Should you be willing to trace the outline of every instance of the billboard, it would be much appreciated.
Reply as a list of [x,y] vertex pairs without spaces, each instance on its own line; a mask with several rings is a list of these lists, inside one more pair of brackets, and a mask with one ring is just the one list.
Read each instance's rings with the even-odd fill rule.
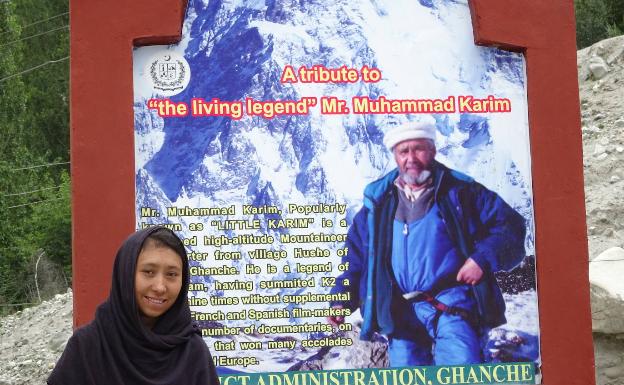
[[[539,383],[539,332],[535,278],[535,234],[524,55],[474,44],[470,12],[466,1],[420,1],[379,2],[357,1],[284,3],[248,1],[218,2],[189,1],[181,41],[178,45],[142,47],[134,50],[136,227],[166,224],[184,239],[191,261],[191,308],[224,380],[242,381],[243,375],[258,376],[256,381],[304,381],[301,373],[310,373],[309,381],[394,381],[392,375],[407,383],[469,383],[473,378],[494,383]],[[435,126],[435,174],[448,173],[469,186],[483,186],[487,197],[499,198],[523,219],[521,262],[502,246],[508,238],[496,241],[499,253],[480,258],[472,254],[491,240],[487,234],[518,234],[506,219],[494,225],[500,205],[485,206],[477,197],[467,200],[460,213],[465,220],[481,222],[467,250],[457,251],[453,258],[474,256],[486,276],[478,280],[501,288],[507,322],[492,329],[483,324],[474,327],[480,340],[478,364],[473,355],[439,353],[438,321],[452,317],[425,300],[412,301],[397,310],[394,298],[408,293],[404,286],[387,294],[392,303],[388,314],[378,312],[368,334],[369,313],[378,303],[363,307],[367,289],[379,297],[379,288],[362,280],[381,275],[368,261],[369,251],[356,253],[356,248],[378,247],[381,232],[365,226],[369,241],[359,238],[361,218],[370,210],[364,190],[376,180],[393,177],[384,191],[395,191],[397,156],[384,145],[384,136],[395,128],[419,125]],[[419,355],[397,345],[407,331],[420,352],[429,351],[429,357],[406,362],[394,357]],[[466,284],[463,292],[469,302],[457,305],[482,317],[475,292]],[[461,286],[454,283],[430,293],[445,306],[456,300],[447,292]],[[418,308],[429,306],[436,323],[431,329]],[[432,272],[409,260],[412,273],[429,278]],[[388,282],[400,282],[396,260],[390,263]],[[387,316],[395,323],[393,331],[385,335],[380,318]],[[462,249],[454,236],[448,235],[453,249]],[[391,252],[378,258],[395,259]],[[397,241],[395,233],[383,237]]]

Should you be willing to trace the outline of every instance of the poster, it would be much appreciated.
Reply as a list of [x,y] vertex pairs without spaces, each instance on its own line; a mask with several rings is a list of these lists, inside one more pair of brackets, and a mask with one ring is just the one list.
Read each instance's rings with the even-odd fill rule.
[[[468,2],[433,0],[407,1],[189,1],[180,44],[134,49],[136,197],[137,228],[163,223],[180,235],[188,248],[191,267],[190,306],[225,384],[399,383],[404,384],[539,383],[539,344],[531,171],[524,57],[520,54],[474,45]],[[329,302],[359,300],[345,288],[344,274],[354,269],[347,245],[349,232],[362,205],[365,187],[398,167],[392,152],[384,146],[384,134],[409,122],[428,122],[436,127],[435,160],[470,177],[499,196],[525,219],[524,260],[513,272],[495,273],[506,305],[506,323],[482,334],[483,363],[400,366],[391,364],[387,348],[392,337],[375,332],[370,341],[361,341],[362,309],[336,309]],[[346,317],[340,327],[329,323],[326,316]]]

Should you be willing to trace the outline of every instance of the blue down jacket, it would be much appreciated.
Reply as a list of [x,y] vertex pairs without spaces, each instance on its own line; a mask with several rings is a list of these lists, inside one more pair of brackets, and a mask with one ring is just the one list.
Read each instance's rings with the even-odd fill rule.
[[[478,306],[480,327],[495,327],[505,323],[505,304],[493,272],[513,269],[525,256],[524,242],[526,232],[525,219],[495,193],[489,190],[466,175],[448,168],[439,162],[435,162],[433,168],[434,185],[435,189],[434,198],[441,212],[443,221],[460,254],[465,258],[471,258],[484,270],[484,277],[472,290]],[[363,319],[360,339],[369,340],[375,331],[390,336],[395,328],[392,317],[393,308],[401,307],[401,299],[391,270],[392,240],[393,222],[398,200],[397,190],[393,183],[399,175],[397,168],[365,188],[363,207],[356,215],[348,232],[346,244],[348,251],[342,262],[349,262],[348,270],[339,276],[331,293],[350,292],[350,302],[338,303],[353,310],[360,308]]]

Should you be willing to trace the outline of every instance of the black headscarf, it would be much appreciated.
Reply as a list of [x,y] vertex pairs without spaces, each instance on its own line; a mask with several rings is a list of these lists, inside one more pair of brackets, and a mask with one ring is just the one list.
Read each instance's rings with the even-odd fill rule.
[[151,330],[142,323],[135,297],[134,285],[137,260],[144,243],[151,233],[164,227],[151,227],[132,234],[122,245],[117,254],[114,265],[111,290],[108,299],[97,308],[95,321],[75,331],[48,380],[49,385],[133,384],[140,385],[169,385],[186,384],[219,385],[218,378],[207,347],[196,327],[192,322],[187,298],[189,279],[188,258],[182,246],[183,284],[180,293],[171,308],[159,317]]

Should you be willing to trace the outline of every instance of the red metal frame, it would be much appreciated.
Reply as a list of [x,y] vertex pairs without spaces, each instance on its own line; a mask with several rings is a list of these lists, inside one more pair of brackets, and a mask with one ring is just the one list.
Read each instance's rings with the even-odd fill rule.
[[[591,385],[595,383],[591,332],[580,118],[576,63],[575,24],[573,0],[469,0],[477,45],[492,45],[524,53],[527,61],[528,98],[535,214],[538,282],[543,383],[547,385]],[[97,305],[108,295],[112,262],[118,246],[126,236],[134,230],[135,213],[133,120],[132,45],[172,43],[180,38],[182,21],[186,4],[185,0],[132,0],[72,0],[71,6],[71,153],[73,186],[74,324],[78,326],[90,321]]]

